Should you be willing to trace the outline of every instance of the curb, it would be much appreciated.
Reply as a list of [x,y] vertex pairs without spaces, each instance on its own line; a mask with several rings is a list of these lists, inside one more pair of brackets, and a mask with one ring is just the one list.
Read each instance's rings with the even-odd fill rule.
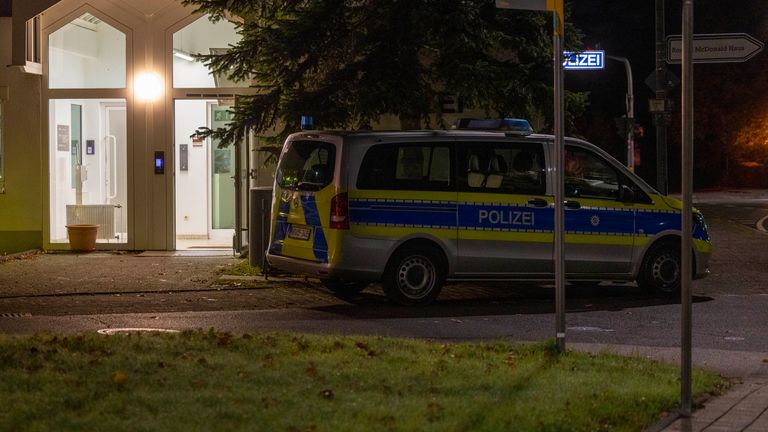
[[25,251],[21,252],[5,255],[0,255],[0,264],[8,261],[24,259],[33,256],[38,255],[43,253],[43,251],[39,249],[34,249]]

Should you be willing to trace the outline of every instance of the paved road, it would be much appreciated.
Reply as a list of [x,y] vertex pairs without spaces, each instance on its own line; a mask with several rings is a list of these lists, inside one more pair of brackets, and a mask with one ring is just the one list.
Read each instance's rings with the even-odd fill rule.
[[[155,282],[143,284],[114,284],[100,294],[84,293],[84,282],[108,278],[96,272],[88,279],[77,273],[80,283],[57,283],[50,286],[67,288],[38,292],[39,280],[2,290],[0,298],[0,331],[13,333],[93,331],[109,327],[145,327],[178,329],[215,327],[223,330],[248,332],[265,329],[284,329],[318,332],[361,333],[452,340],[499,338],[538,340],[552,338],[554,324],[552,287],[522,283],[448,285],[435,305],[425,308],[402,308],[387,303],[379,286],[372,286],[355,299],[339,300],[315,282],[301,280],[279,283],[253,283],[233,281],[211,287],[206,277],[197,274],[202,268],[232,265],[233,260],[218,259],[207,263],[170,261],[171,271],[156,267],[157,261],[128,256],[116,264],[136,278],[143,272]],[[716,248],[711,263],[712,275],[694,284],[694,346],[701,350],[762,356],[768,349],[768,287],[765,276],[768,271],[768,234],[759,231],[755,224],[768,214],[768,202],[760,191],[743,194],[699,194],[697,205],[707,216]],[[594,289],[568,289],[568,343],[651,346],[658,350],[671,349],[679,345],[679,304],[647,296],[632,285],[606,284]],[[77,257],[81,265],[103,269],[116,258],[94,255]],[[43,262],[33,260],[16,263],[26,269]],[[5,279],[2,270],[12,268],[0,263],[0,287]],[[58,264],[64,269],[73,266],[72,261]],[[74,277],[63,272],[55,278]]]

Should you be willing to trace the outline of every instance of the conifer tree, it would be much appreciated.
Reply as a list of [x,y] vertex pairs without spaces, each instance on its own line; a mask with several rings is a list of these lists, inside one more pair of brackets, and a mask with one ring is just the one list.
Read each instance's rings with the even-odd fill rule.
[[[550,14],[496,9],[494,0],[183,0],[214,21],[228,19],[236,23],[242,39],[224,54],[198,56],[216,73],[252,83],[258,94],[238,98],[234,108],[234,118],[228,129],[206,132],[228,144],[240,140],[248,129],[261,135],[278,125],[278,140],[298,129],[301,115],[313,116],[318,127],[329,129],[363,129],[371,127],[382,115],[390,114],[399,117],[403,129],[445,126],[439,113],[441,95],[449,94],[461,99],[464,105],[482,110],[490,116],[527,116],[535,111],[551,119],[551,34],[552,20]],[[570,112],[583,110],[586,101],[584,95],[568,95]],[[577,46],[581,34],[570,25],[566,28],[567,46]]]

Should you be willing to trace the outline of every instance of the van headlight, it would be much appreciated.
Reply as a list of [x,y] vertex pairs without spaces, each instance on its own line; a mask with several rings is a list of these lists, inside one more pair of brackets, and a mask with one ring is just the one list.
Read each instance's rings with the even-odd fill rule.
[[709,237],[708,230],[705,219],[703,214],[699,212],[695,212],[693,215],[693,227],[694,233],[697,229],[700,229],[704,235],[704,240],[709,241]]

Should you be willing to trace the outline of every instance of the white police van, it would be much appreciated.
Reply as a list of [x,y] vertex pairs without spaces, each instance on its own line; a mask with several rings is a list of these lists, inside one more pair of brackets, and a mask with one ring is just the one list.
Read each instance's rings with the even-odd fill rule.
[[[389,299],[402,304],[427,304],[437,297],[445,281],[480,280],[547,280],[553,278],[553,229],[554,223],[553,136],[529,133],[525,122],[506,120],[507,131],[481,131],[345,132],[310,131],[292,134],[285,143],[277,168],[274,190],[271,233],[267,256],[271,267],[320,278],[333,290],[346,293],[359,291],[372,282],[380,281]],[[680,284],[681,202],[660,194],[601,149],[582,140],[566,138],[566,155],[565,180],[566,278],[573,283],[595,283],[600,280],[636,280],[640,286],[661,294],[676,293]],[[693,211],[694,277],[705,276],[712,248],[702,213]]]

